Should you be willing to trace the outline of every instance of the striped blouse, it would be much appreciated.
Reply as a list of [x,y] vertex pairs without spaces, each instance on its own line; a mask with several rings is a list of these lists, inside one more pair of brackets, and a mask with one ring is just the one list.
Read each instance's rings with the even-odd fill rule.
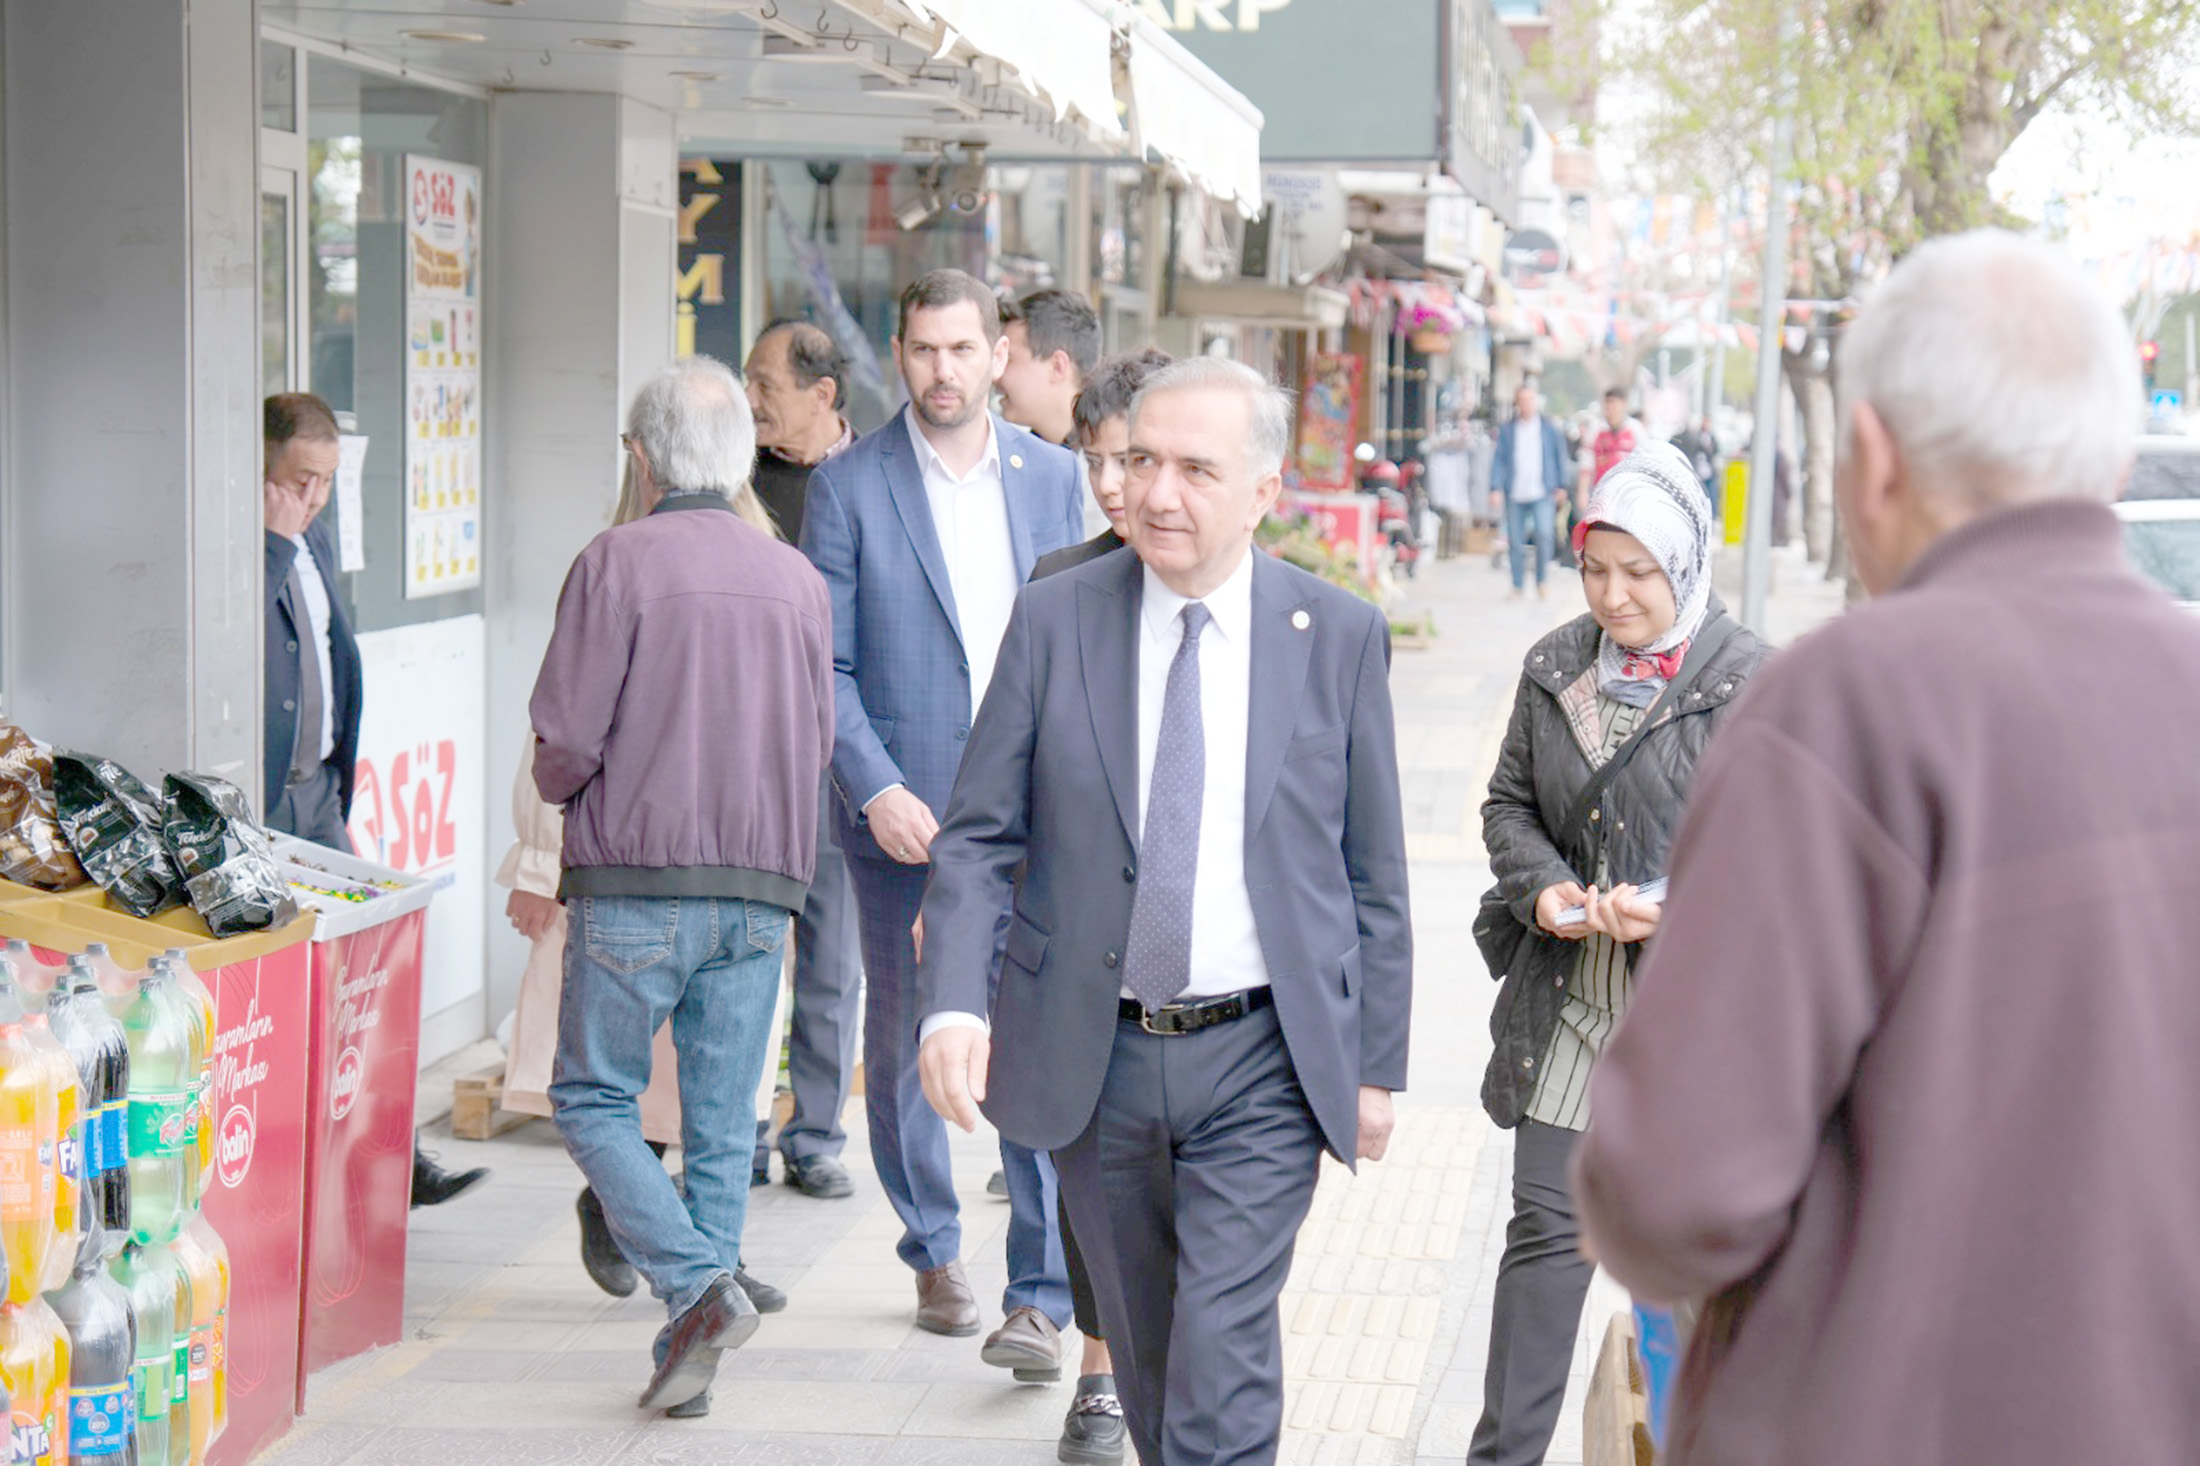
[[[1559,1021],[1540,1066],[1540,1074],[1525,1117],[1570,1131],[1586,1129],[1589,1121],[1588,1085],[1591,1068],[1626,1010],[1634,985],[1625,947],[1598,932],[1578,942],[1578,954],[1562,1003]],[[1595,700],[1596,728],[1585,727],[1586,719],[1571,719],[1577,740],[1593,764],[1600,767],[1635,730],[1645,711],[1600,695]],[[1601,892],[1610,886],[1608,866],[1601,855],[1592,880]]]

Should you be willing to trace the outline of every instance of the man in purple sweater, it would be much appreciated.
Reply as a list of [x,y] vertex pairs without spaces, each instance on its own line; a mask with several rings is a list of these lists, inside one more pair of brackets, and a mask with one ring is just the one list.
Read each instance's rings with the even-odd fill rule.
[[[571,916],[556,1066],[549,1093],[558,1130],[600,1201],[613,1237],[669,1311],[643,1407],[702,1413],[722,1350],[744,1343],[757,1326],[755,1307],[736,1283],[759,1085],[793,912],[802,907],[817,855],[818,786],[833,745],[830,612],[822,580],[802,554],[737,514],[755,454],[754,422],[742,387],[722,363],[697,357],[668,368],[638,393],[624,438],[648,515],[595,538],[570,571],[531,706],[539,792],[565,812],[560,893]],[[684,1187],[677,1190],[640,1130],[637,1100],[650,1078],[652,1037],[669,1017],[679,1058]]]
[[1639,1298],[1708,1300],[1683,1368],[1665,1458],[1670,1466],[2050,1466],[2191,1462],[2200,1438],[2200,1164],[2200,924],[2190,909],[2200,857],[2200,771],[2188,735],[2200,722],[2200,626],[2130,570],[2111,508],[2132,463],[2143,396],[2122,315],[2050,247],[1984,231],[1924,244],[1871,297],[1841,344],[1837,494],[1858,573],[1877,598],[1773,660],[1707,752],[1672,859],[1670,899],[1629,1012],[1591,1079],[1592,1124],[1576,1155],[1575,1192],[1589,1247]]

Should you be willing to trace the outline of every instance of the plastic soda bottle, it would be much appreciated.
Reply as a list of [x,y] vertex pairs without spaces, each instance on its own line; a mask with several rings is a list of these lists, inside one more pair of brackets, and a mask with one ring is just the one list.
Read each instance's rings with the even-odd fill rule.
[[26,1305],[41,1293],[55,1254],[61,1250],[63,1235],[57,1223],[55,1194],[60,1111],[55,1072],[44,1049],[30,1037],[13,990],[0,981],[0,1251],[5,1251],[9,1281],[6,1302]]
[[135,1440],[136,1410],[130,1394],[136,1330],[128,1294],[107,1273],[98,1255],[80,1255],[70,1283],[46,1297],[67,1333],[71,1353],[65,1414],[67,1458],[75,1466],[127,1466],[138,1461]]
[[227,1247],[202,1213],[185,1228],[172,1247],[190,1282],[193,1307],[189,1360],[191,1393],[191,1430],[194,1462],[202,1459],[208,1446],[221,1435],[227,1424],[226,1331],[230,1289]]
[[194,1046],[195,1014],[177,991],[165,965],[156,965],[138,985],[135,996],[119,1016],[129,1052],[127,1144],[131,1197],[130,1230],[137,1241],[166,1243],[188,1219],[186,1170],[196,1171],[196,1155],[185,1156],[198,1056]]
[[129,1057],[124,1029],[103,1002],[88,962],[74,957],[55,992],[48,999],[49,1021],[56,1037],[76,1060],[80,1082],[80,1103],[84,1116],[84,1164],[87,1225],[86,1246],[109,1256],[129,1227],[129,1177],[126,1146]]
[[199,1123],[196,1137],[200,1170],[197,1180],[197,1194],[202,1194],[212,1178],[215,1155],[215,1044],[218,1033],[218,1004],[215,995],[191,963],[187,949],[175,948],[165,953],[175,974],[178,988],[199,1010],[204,1034],[199,1077]]
[[136,1324],[131,1373],[132,1400],[136,1415],[135,1438],[141,1466],[165,1466],[169,1456],[174,1363],[173,1337],[176,1294],[176,1262],[165,1247],[148,1247],[132,1241],[111,1264],[112,1277],[128,1292]]
[[[22,1021],[26,1044],[45,1071],[45,1086],[51,1095],[54,1109],[51,1146],[41,1145],[40,1162],[45,1165],[50,1154],[50,1205],[53,1212],[56,1240],[40,1285],[43,1291],[65,1285],[84,1234],[79,1083],[76,1061],[54,1037],[41,997],[25,1011]],[[0,965],[0,984],[10,980],[5,967]]]
[[69,1341],[60,1319],[41,1297],[26,1302],[0,1304],[0,1381],[10,1398],[10,1460],[13,1466],[66,1466],[68,1458],[63,1415],[71,1368]]
[[170,1244],[168,1249],[174,1270],[175,1291],[173,1305],[171,1348],[173,1361],[168,1466],[187,1466],[194,1460],[203,1460],[203,1454],[194,1457],[192,1444],[190,1351],[194,1305],[189,1275]]

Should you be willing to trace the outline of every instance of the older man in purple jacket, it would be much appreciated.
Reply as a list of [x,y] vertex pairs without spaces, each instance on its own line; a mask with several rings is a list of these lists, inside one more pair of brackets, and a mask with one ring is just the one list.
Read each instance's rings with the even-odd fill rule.
[[[540,794],[565,810],[561,892],[571,914],[556,1069],[549,1092],[558,1129],[601,1202],[613,1237],[670,1312],[641,1407],[701,1413],[722,1352],[754,1334],[756,1310],[736,1283],[759,1081],[793,913],[802,906],[817,854],[818,785],[833,743],[830,610],[822,580],[803,555],[737,514],[755,454],[754,422],[742,387],[722,363],[695,357],[665,370],[636,396],[625,437],[648,516],[598,535],[571,569],[531,706]],[[643,1139],[636,1101],[650,1078],[652,1037],[669,1017],[679,1057],[685,1199]]]
[[2200,771],[2185,736],[2200,720],[2200,626],[2131,569],[2110,507],[2133,461],[2141,384],[2122,314],[2050,247],[1984,231],[1926,243],[1899,265],[1843,337],[1837,494],[1857,573],[1877,598],[1775,659],[1736,708],[1700,767],[1672,861],[1670,892],[1630,1009],[1590,1081],[1593,1121],[1575,1157],[1578,1208],[1594,1251],[1639,1297],[1709,1299],[1681,1378],[1664,1459],[1674,1466],[2050,1466],[2192,1462],[2200,1448],[2200,1165],[2200,924],[2190,913],[2200,850]]

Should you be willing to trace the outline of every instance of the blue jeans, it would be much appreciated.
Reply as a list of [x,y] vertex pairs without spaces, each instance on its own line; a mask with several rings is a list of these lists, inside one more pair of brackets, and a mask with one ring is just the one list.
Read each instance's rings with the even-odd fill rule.
[[1506,506],[1506,528],[1511,579],[1515,591],[1524,589],[1527,544],[1532,539],[1535,550],[1536,582],[1539,587],[1545,583],[1554,548],[1554,502],[1548,495],[1528,502],[1508,500]]
[[[738,1267],[754,1141],[755,1105],[791,922],[789,910],[763,902],[716,898],[584,897],[570,901],[556,1066],[549,1094],[557,1129],[599,1199],[618,1247],[676,1318],[696,1303],[716,1278]],[[652,1038],[669,1016],[679,1060],[684,1185],[677,1188],[641,1134],[637,1101],[650,1079]]]

